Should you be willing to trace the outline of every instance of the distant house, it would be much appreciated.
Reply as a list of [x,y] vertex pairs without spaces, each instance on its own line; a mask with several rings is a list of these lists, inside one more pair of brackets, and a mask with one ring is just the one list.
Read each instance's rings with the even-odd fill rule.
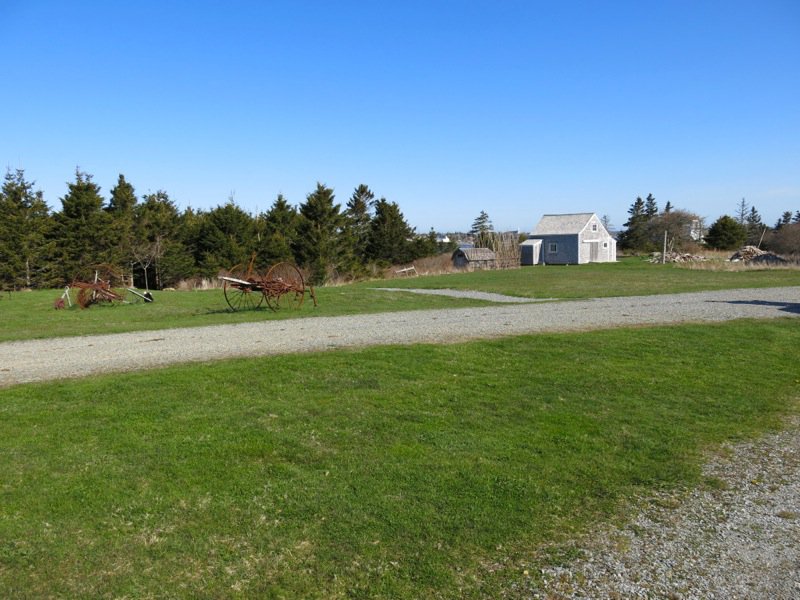
[[[544,215],[532,233],[521,248],[521,256],[522,264],[583,264],[593,262],[616,262],[616,241],[608,232],[595,213],[577,213],[576,214]],[[530,262],[526,262],[526,252]]]
[[452,254],[452,260],[454,267],[471,271],[475,270],[492,269],[496,268],[496,256],[494,252],[487,248],[467,248],[461,247]]

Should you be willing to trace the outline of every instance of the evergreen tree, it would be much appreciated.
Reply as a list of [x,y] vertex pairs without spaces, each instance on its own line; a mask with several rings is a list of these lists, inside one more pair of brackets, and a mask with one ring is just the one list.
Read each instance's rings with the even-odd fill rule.
[[725,214],[712,224],[705,237],[706,244],[713,248],[723,250],[730,250],[738,248],[743,244],[747,236],[747,232],[745,226],[740,223],[735,219]]
[[743,225],[746,223],[747,216],[749,211],[749,207],[744,197],[738,204],[737,207],[736,218],[737,222]]
[[663,213],[664,214],[669,214],[672,210],[673,209],[672,205],[670,201],[668,201],[664,208]]
[[492,233],[494,229],[488,214],[484,211],[481,211],[478,217],[474,220],[469,233],[473,236],[474,242],[476,247],[489,247]]
[[295,208],[288,203],[282,194],[279,194],[268,212],[261,216],[262,238],[259,243],[257,253],[257,259],[260,264],[265,266],[287,261],[294,262],[292,246],[296,238],[298,219],[298,214]]
[[655,197],[651,193],[646,197],[644,211],[648,219],[652,218],[658,215],[659,212]]
[[316,190],[307,196],[306,202],[300,205],[297,235],[293,245],[293,252],[298,262],[310,271],[310,283],[321,284],[329,277],[330,272],[338,268],[341,255],[341,237],[342,217],[339,204],[334,203],[335,196],[333,190],[318,182]]
[[651,248],[647,232],[647,225],[649,218],[645,209],[645,202],[638,196],[634,202],[628,210],[629,218],[624,224],[625,230],[620,233],[618,241],[621,248],[634,251],[647,251]]
[[748,245],[759,245],[765,232],[765,227],[758,212],[754,206],[751,206],[748,214],[745,220],[745,226],[747,234],[745,242]]
[[17,170],[13,173],[8,170],[0,194],[0,286],[12,289],[38,287],[42,287],[52,283],[49,273],[48,253],[53,251],[47,240],[47,236],[50,225],[49,210],[40,191],[33,192],[33,182],[25,181],[24,170]]
[[135,234],[134,229],[134,215],[137,202],[134,187],[125,179],[124,175],[120,174],[116,185],[111,191],[108,205],[105,210],[111,217],[111,231],[112,244],[110,262],[120,267],[128,277],[133,278],[133,265],[134,261],[133,250]]
[[368,249],[371,218],[370,210],[374,204],[374,194],[367,185],[361,184],[354,191],[347,203],[343,215],[343,265],[345,270],[355,275],[362,274],[368,261]]
[[246,268],[257,245],[255,220],[233,202],[232,197],[225,205],[219,206],[200,216],[200,224],[193,244],[202,273],[207,276],[214,276],[221,270],[226,270],[238,265],[242,268]]
[[800,223],[800,210],[796,211],[792,220],[792,223],[796,223],[794,224]]
[[406,221],[398,205],[393,202],[388,202],[385,198],[381,198],[375,205],[375,213],[371,222],[370,229],[368,252],[371,259],[384,264],[392,264],[407,263],[414,259],[414,255],[411,241],[415,236],[414,230]]
[[76,169],[75,181],[68,184],[68,193],[61,199],[62,209],[54,217],[55,222],[54,231],[55,251],[58,257],[57,271],[63,282],[68,282],[80,274],[86,275],[96,265],[108,262],[111,257],[110,215],[103,210],[104,200],[100,193],[100,188],[92,180],[91,175]]
[[[143,202],[135,207],[135,241],[133,245],[134,258],[143,274],[146,288],[153,284],[157,289],[165,286],[164,267],[168,266],[167,271],[171,283],[183,277],[182,270],[175,267],[176,263],[186,266],[187,253],[177,233],[181,222],[176,205],[162,189],[154,193],[143,196]],[[153,279],[149,279],[149,273],[152,266]]]
[[[781,217],[776,223],[774,229],[778,230],[785,225],[789,225],[792,221],[792,214],[790,210],[783,212]],[[800,211],[797,212],[800,213]]]

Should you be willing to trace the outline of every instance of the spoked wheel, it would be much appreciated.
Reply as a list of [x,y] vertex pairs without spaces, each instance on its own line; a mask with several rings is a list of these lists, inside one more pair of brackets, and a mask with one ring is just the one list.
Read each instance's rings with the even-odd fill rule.
[[305,286],[303,276],[297,267],[291,263],[283,262],[275,265],[268,271],[263,284],[268,305],[273,311],[282,308],[299,308],[303,303],[305,292]]
[[225,300],[234,312],[238,310],[254,310],[260,306],[264,301],[264,295],[258,287],[256,281],[250,276],[250,269],[245,273],[239,264],[230,270],[231,276],[236,279],[249,282],[250,285],[223,280],[222,287],[222,293],[225,294]]

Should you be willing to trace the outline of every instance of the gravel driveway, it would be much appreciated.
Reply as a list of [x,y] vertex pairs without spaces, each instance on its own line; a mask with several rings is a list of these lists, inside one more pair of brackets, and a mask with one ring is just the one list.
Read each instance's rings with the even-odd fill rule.
[[722,321],[741,318],[770,318],[800,315],[800,287],[764,288],[651,296],[607,298],[558,302],[509,303],[477,308],[445,309],[260,322],[215,326],[0,343],[0,387],[29,382],[86,376],[95,373],[131,371],[179,363],[216,360],[233,357],[256,356],[389,344],[446,343],[472,339],[552,331],[586,330],[637,325],[652,325],[682,322]]

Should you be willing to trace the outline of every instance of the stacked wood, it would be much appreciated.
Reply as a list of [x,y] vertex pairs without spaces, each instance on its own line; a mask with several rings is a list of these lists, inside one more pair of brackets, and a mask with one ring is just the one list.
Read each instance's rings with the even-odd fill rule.
[[745,246],[731,256],[730,261],[735,262],[768,263],[783,263],[787,261],[785,259],[771,252],[765,251],[753,246]]

